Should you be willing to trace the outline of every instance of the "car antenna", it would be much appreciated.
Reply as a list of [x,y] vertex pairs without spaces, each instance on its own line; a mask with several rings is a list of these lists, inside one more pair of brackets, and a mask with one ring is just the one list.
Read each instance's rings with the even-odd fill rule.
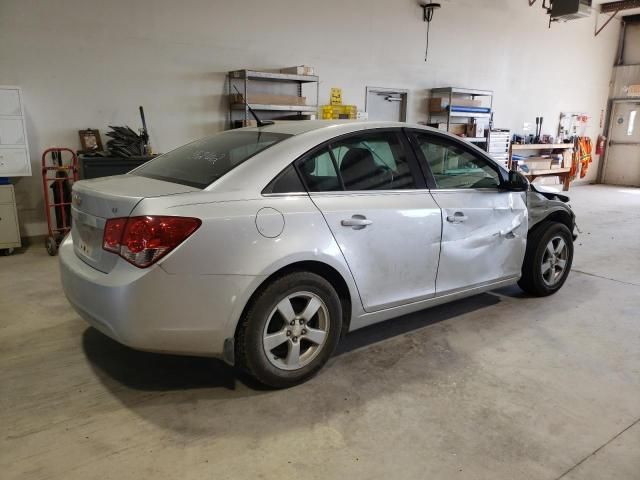
[[270,120],[261,120],[247,102],[243,95],[240,92],[236,86],[234,84],[234,88],[251,114],[257,122],[257,126],[260,127],[266,126],[275,124],[274,123],[274,122]]

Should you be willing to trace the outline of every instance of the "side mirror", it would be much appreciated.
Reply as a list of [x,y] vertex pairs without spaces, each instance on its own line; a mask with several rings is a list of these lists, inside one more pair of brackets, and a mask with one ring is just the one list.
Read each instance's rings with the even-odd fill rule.
[[510,170],[508,174],[508,181],[504,184],[504,188],[510,191],[516,191],[518,192],[523,191],[527,191],[529,188],[529,181],[525,176],[520,173],[516,171]]

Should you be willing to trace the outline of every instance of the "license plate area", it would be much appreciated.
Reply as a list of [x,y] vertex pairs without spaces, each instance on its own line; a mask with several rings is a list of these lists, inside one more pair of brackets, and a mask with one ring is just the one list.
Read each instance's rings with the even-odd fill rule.
[[84,227],[79,227],[79,233],[76,244],[76,248],[85,256],[92,258],[94,257],[94,249],[96,234],[92,229]]
[[104,225],[104,220],[74,209],[73,208],[72,213],[73,220],[72,233],[75,251],[78,255],[86,259],[96,262],[100,259],[102,250],[101,248]]

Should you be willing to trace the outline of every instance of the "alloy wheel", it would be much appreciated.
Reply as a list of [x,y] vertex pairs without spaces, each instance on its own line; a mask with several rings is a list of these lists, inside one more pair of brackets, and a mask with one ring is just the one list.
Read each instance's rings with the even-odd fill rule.
[[318,355],[327,341],[330,323],[328,310],[323,300],[317,295],[311,292],[301,291],[289,295],[279,302],[270,314],[263,332],[263,347],[268,360],[275,367],[285,370],[295,370],[305,367]]
[[544,283],[549,287],[555,286],[563,277],[566,268],[568,256],[568,246],[562,236],[554,236],[549,241],[542,256],[541,271]]

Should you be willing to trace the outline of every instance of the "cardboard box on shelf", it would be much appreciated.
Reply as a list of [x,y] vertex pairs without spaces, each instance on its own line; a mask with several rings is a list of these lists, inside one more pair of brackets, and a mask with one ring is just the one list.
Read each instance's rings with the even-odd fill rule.
[[324,105],[320,107],[321,117],[323,120],[332,119],[356,119],[358,114],[357,110],[357,106],[353,105]]
[[330,91],[330,104],[335,106],[342,105],[342,89],[337,87],[332,87]]
[[548,157],[530,157],[518,163],[523,163],[527,165],[530,171],[539,170],[547,170],[551,168],[552,163],[552,159]]
[[[461,136],[466,135],[466,131],[467,125],[466,123],[462,124],[450,124],[448,132],[453,134]],[[428,126],[439,129],[440,130],[447,131],[447,123],[429,123]]]
[[[302,97],[291,95],[280,95],[261,93],[256,93],[250,92],[248,95],[248,103],[252,104],[275,105],[287,105],[302,106],[306,105],[306,97]],[[231,103],[243,103],[242,95],[236,94],[231,94]]]
[[303,65],[289,67],[280,69],[280,72],[286,74],[303,75],[307,75],[311,76],[315,75],[315,71],[314,67]]
[[476,121],[477,122],[467,124],[466,133],[466,137],[480,138],[485,137],[486,131],[486,125],[484,122]]

